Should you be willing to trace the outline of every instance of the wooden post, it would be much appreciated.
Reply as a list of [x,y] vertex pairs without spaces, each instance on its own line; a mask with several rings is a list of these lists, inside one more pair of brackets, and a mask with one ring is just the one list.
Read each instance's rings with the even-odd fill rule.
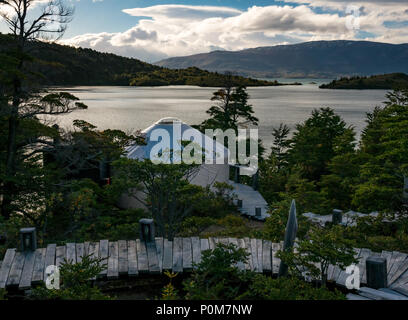
[[36,228],[32,227],[33,228],[24,228],[20,229],[20,248],[22,252],[33,251],[37,249]]
[[386,258],[382,257],[375,256],[371,256],[366,259],[366,268],[367,282],[367,286],[374,289],[386,288],[388,287],[387,274],[387,262]]
[[[284,242],[282,251],[290,251],[294,248],[293,247],[295,241],[298,228],[298,226],[296,214],[296,205],[295,200],[292,200],[291,206],[289,214],[288,221],[286,227]],[[279,277],[287,275],[288,270],[288,266],[282,261],[281,260],[279,271]]]
[[152,219],[141,219],[140,221],[139,219],[140,229],[140,239],[141,241],[150,242],[155,241],[155,233],[154,220]]
[[238,198],[237,203],[238,208],[243,208],[243,200],[239,199]]
[[332,219],[332,223],[335,225],[341,224],[342,223],[342,219],[343,211],[338,209],[334,209],[333,212]]

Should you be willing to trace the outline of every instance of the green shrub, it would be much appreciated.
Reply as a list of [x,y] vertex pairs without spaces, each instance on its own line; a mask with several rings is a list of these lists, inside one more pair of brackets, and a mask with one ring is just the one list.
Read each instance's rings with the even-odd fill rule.
[[200,235],[203,231],[212,225],[216,224],[217,220],[213,218],[209,217],[201,217],[193,216],[187,218],[182,222],[179,234],[179,236],[188,237]]
[[[0,257],[3,257],[6,252],[7,248],[17,248],[19,241],[19,232],[20,228],[26,227],[27,225],[22,217],[18,215],[12,215],[9,220],[5,220],[1,215],[0,218],[0,234],[6,238],[5,243],[0,246]],[[39,245],[42,244],[42,235],[38,234],[37,236]]]
[[191,278],[184,281],[183,283],[186,294],[186,299],[197,300],[209,299],[214,300],[222,299],[229,300],[243,299],[250,300],[334,300],[345,299],[344,295],[337,291],[332,292],[324,288],[318,288],[298,278],[291,278],[283,277],[278,279],[274,279],[265,275],[257,274],[251,271],[241,270],[237,267],[237,263],[244,263],[248,257],[247,253],[242,249],[238,249],[233,245],[228,245],[218,244],[214,250],[208,250],[204,251],[201,263],[197,265]]
[[233,198],[230,194],[233,188],[233,187],[225,183],[216,182],[213,186],[214,190],[207,188],[202,188],[200,196],[196,196],[194,200],[193,211],[193,216],[220,218],[237,211],[236,207],[232,202]]
[[245,250],[241,248],[239,249],[232,245],[225,245],[218,243],[214,250],[207,250],[203,252],[201,263],[197,265],[190,279],[185,280],[183,283],[186,294],[186,299],[191,300],[216,300],[221,299],[232,300],[242,294],[247,290],[254,273],[250,271],[240,271],[236,265],[237,263],[246,261],[248,256]]
[[179,300],[180,298],[178,294],[178,291],[173,284],[172,281],[178,274],[173,272],[165,271],[164,273],[169,279],[169,283],[162,289],[161,296],[161,300]]
[[6,296],[7,293],[5,289],[0,289],[0,301],[2,300],[6,300],[5,296]]
[[339,226],[335,226],[331,228],[312,227],[308,235],[307,239],[297,241],[296,251],[279,251],[278,256],[287,264],[292,275],[299,276],[305,273],[315,279],[321,279],[323,287],[326,284],[329,265],[338,266],[343,269],[352,264],[359,262],[354,257],[354,241],[345,238],[343,227]]
[[89,255],[82,258],[82,261],[75,264],[68,263],[65,259],[64,263],[60,267],[60,281],[61,279],[60,289],[48,289],[44,287],[34,288],[29,298],[37,300],[106,300],[111,298],[103,294],[98,287],[92,286],[91,279],[98,276],[100,272],[106,269],[106,264],[103,263],[104,259],[94,259]]
[[333,292],[325,288],[317,288],[302,280],[294,277],[290,279],[286,277],[275,279],[262,275],[258,274],[254,276],[254,277],[247,291],[239,297],[239,299],[254,300],[344,300],[345,296],[337,290]]
[[350,226],[345,229],[345,237],[355,241],[357,247],[366,248],[376,252],[380,252],[383,250],[408,252],[408,237],[407,233],[408,219],[404,216],[399,218],[398,221],[386,221],[387,217],[381,213],[379,216],[375,217],[370,216],[360,217],[356,220],[357,224],[354,226]]
[[[289,211],[292,199],[289,198],[276,204],[275,209],[270,211],[270,217],[266,219],[264,226],[261,232],[257,232],[256,238],[271,240],[273,242],[278,242],[283,241],[287,222],[289,214]],[[311,224],[303,215],[299,214],[300,212],[304,212],[303,207],[296,202],[297,208],[298,229],[297,236],[299,238],[303,238],[306,234],[310,228]]]

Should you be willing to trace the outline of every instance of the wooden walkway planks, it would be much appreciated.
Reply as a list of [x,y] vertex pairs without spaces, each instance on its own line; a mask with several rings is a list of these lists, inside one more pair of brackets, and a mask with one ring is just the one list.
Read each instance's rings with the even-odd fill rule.
[[35,251],[35,260],[33,270],[32,278],[31,282],[35,284],[35,283],[39,283],[44,280],[44,272],[46,267],[45,263],[46,259],[46,248],[40,248]]
[[90,242],[86,241],[88,242],[84,242],[84,249],[83,256],[85,256],[89,255],[89,250]]
[[47,271],[47,267],[50,266],[55,265],[56,253],[56,244],[49,244],[46,249],[45,262],[44,268],[44,272],[43,279],[45,280],[47,277],[48,276]]
[[388,276],[389,283],[390,285],[397,280],[402,273],[406,271],[408,267],[407,262],[407,255],[403,253],[397,252],[395,254],[395,260],[390,271],[390,273]]
[[271,254],[272,250],[272,245],[271,241],[267,240],[263,240],[263,252],[262,256],[263,266],[263,272],[270,273],[272,273],[272,258]]
[[[236,248],[240,248],[238,243],[238,239],[234,238],[229,238],[228,240],[229,244],[231,244],[235,246]],[[238,270],[245,270],[245,266],[243,262],[239,262],[235,265],[240,269]]]
[[102,260],[103,258],[106,265],[106,269],[101,271],[99,276],[102,277],[103,277],[107,276],[108,268],[109,247],[109,241],[107,240],[100,240],[99,245],[99,256]]
[[245,248],[247,252],[248,256],[248,265],[249,269],[247,270],[254,270],[252,254],[251,245],[251,240],[248,238],[244,238]]
[[[101,259],[99,255],[100,254],[99,251],[100,242],[90,242],[88,246],[85,246],[86,253],[85,254],[91,258],[94,259]],[[107,261],[106,260],[102,260],[104,261],[101,261],[102,265],[107,265]],[[97,278],[95,277],[91,280],[95,280]]]
[[[249,252],[247,248],[246,243],[244,239],[237,239],[238,245],[238,247],[243,249],[245,250],[248,255],[249,253]],[[250,262],[249,261],[250,259],[249,256],[244,264],[243,268],[246,270],[250,270],[251,268]],[[240,267],[240,265],[237,266]]]
[[252,270],[258,272],[259,272],[258,260],[257,245],[257,240],[255,239],[250,239],[251,256],[252,260]]
[[56,253],[56,244],[49,244],[46,249],[45,264],[45,268],[50,265],[55,265]]
[[359,295],[374,300],[408,300],[408,297],[399,296],[399,295],[386,292],[369,288],[367,287],[363,287],[358,290]]
[[127,241],[125,240],[119,240],[118,243],[118,271],[120,275],[128,274],[128,252]]
[[163,248],[164,244],[163,242],[163,238],[156,237],[155,239],[157,254],[159,265],[160,272],[162,272],[163,268]]
[[65,262],[66,256],[66,246],[58,246],[57,248],[56,246],[55,260],[55,264],[57,267],[61,266],[61,264]]
[[128,263],[128,272],[129,276],[136,276],[139,274],[138,267],[137,257],[136,246],[136,241],[134,240],[129,240],[131,241],[127,241],[127,245]]
[[9,276],[8,274],[7,286],[18,286],[19,284],[24,265],[25,258],[25,254],[21,252],[16,252],[13,262],[10,269]]
[[395,282],[390,285],[390,284],[388,285],[392,288],[403,286],[407,286],[407,291],[408,289],[408,271],[407,269],[404,273],[403,272]]
[[[32,285],[40,283],[46,279],[45,271],[48,265],[61,265],[65,259],[73,263],[81,261],[83,256],[88,254],[94,258],[106,259],[107,269],[100,274],[110,279],[116,279],[122,276],[136,276],[142,273],[159,274],[168,269],[178,273],[191,271],[196,263],[200,262],[203,251],[216,247],[217,243],[232,244],[239,248],[245,249],[249,255],[248,263],[237,263],[237,267],[242,270],[252,270],[258,273],[277,274],[279,270],[280,260],[276,255],[282,244],[260,239],[246,238],[242,239],[232,238],[217,238],[201,239],[197,237],[176,238],[172,241],[157,237],[155,241],[146,243],[139,240],[122,240],[110,242],[106,239],[98,242],[68,243],[64,246],[49,245],[45,248],[40,248],[33,252],[18,252],[14,249],[7,250],[0,268],[0,288],[11,286],[17,286],[22,290],[29,289]],[[408,255],[400,252],[388,252],[376,253],[366,249],[354,249],[359,261],[361,284],[366,281],[365,266],[367,258],[372,255],[387,257],[388,282],[391,290],[385,289],[375,293],[381,299],[389,294],[405,296],[408,291]],[[330,266],[328,278],[343,286],[348,275],[338,267]],[[351,295],[350,299],[364,298],[363,295],[374,295],[363,290],[359,295]]]
[[281,246],[280,243],[272,243],[272,273],[277,274],[279,273],[279,269],[281,261],[279,257],[276,255],[279,250],[281,250]]
[[4,289],[6,287],[9,274],[14,258],[16,253],[16,249],[8,249],[4,257],[0,270],[0,289]]
[[149,273],[154,274],[159,274],[160,272],[159,262],[158,259],[156,246],[155,242],[147,242],[145,244],[147,251],[148,263],[149,269]]
[[258,253],[257,257],[258,267],[257,272],[262,273],[264,269],[263,266],[263,241],[260,239],[256,239],[257,253]]
[[183,238],[182,244],[183,246],[182,252],[183,270],[189,271],[192,270],[192,243],[191,238]]
[[148,273],[149,271],[149,269],[148,260],[146,247],[139,238],[136,241],[136,248],[138,265],[138,269],[139,273]]
[[215,240],[213,237],[209,237],[208,240],[209,244],[209,248],[210,250],[214,250],[216,245]]
[[89,243],[88,252],[85,254],[88,255],[94,259],[99,259],[99,242],[91,242]]
[[200,241],[199,237],[193,237],[191,238],[192,248],[192,259],[193,265],[196,265],[200,263],[201,261],[201,250]]
[[173,266],[173,242],[168,240],[169,239],[164,239],[163,244],[163,270],[172,270]]
[[75,264],[77,259],[76,258],[76,244],[74,243],[67,243],[66,248],[66,258],[67,262],[71,264]]
[[24,266],[22,271],[21,278],[19,282],[19,289],[26,290],[24,289],[29,289],[31,286],[33,271],[34,267],[35,257],[36,257],[35,252],[28,252],[25,256]]
[[[82,261],[82,259],[85,255],[85,243],[77,243],[76,246],[76,260],[78,263]],[[87,243],[87,247],[89,248],[89,243]]]
[[119,249],[118,242],[114,241],[115,242],[109,242],[109,251],[108,266],[107,275],[108,279],[115,279],[119,278]]
[[[335,281],[338,285],[342,286],[346,286],[346,282],[349,275],[346,271],[347,270],[343,270],[336,266],[335,268],[333,281]],[[361,255],[362,249],[354,248],[354,256],[359,262],[358,266],[360,272],[359,277],[360,275],[360,282],[362,277],[361,270],[362,266],[364,266],[364,270],[365,268],[366,258],[362,257]]]
[[209,250],[209,240],[207,239],[200,239],[200,243],[201,249],[200,247],[201,253],[202,256],[202,252],[208,250]]
[[381,256],[381,257],[386,258],[387,262],[387,274],[389,273],[390,269],[390,262],[392,254],[392,252],[388,251],[384,251],[386,250],[382,251]]
[[174,238],[173,243],[173,260],[172,271],[176,273],[184,271],[183,270],[183,242],[182,238]]

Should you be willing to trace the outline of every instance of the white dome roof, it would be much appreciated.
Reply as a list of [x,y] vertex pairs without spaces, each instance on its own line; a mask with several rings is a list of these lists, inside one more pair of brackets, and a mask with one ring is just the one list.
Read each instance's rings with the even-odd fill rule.
[[[181,148],[181,140],[186,141],[191,141],[198,144],[207,153],[211,152],[207,148],[212,146],[214,165],[216,162],[216,158],[223,158],[224,164],[228,164],[228,156],[229,152],[228,149],[208,136],[193,128],[179,119],[171,117],[161,119],[144,130],[142,132],[146,140],[146,145],[135,145],[131,146],[126,149],[128,158],[142,160],[151,158],[151,152],[153,147],[162,141],[151,141],[150,138],[153,131],[157,136],[157,130],[162,130],[161,133],[167,132],[170,139],[170,149],[176,149],[172,144],[177,144],[176,148]],[[178,130],[176,139],[174,137],[174,130]]]

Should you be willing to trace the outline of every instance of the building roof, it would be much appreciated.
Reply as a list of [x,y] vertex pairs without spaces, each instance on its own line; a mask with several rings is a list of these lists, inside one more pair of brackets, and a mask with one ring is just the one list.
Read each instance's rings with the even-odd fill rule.
[[[216,158],[222,159],[223,163],[227,164],[229,150],[221,144],[214,141],[208,136],[193,128],[179,119],[170,117],[161,119],[149,127],[143,130],[142,133],[146,141],[146,145],[132,145],[126,149],[128,158],[141,160],[146,159],[153,159],[161,148],[155,145],[164,143],[163,136],[167,136],[169,140],[170,150],[176,150],[182,148],[181,141],[192,141],[205,151],[206,155],[210,155],[210,150],[212,150],[214,160],[213,163],[216,164]],[[166,150],[162,150],[162,152],[166,152]]]

